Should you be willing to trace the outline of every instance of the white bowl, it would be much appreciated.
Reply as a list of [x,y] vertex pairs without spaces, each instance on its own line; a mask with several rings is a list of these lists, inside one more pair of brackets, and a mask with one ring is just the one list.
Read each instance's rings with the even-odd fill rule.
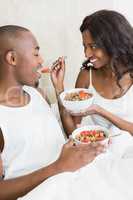
[[76,101],[72,101],[66,100],[65,99],[66,94],[77,92],[82,91],[89,93],[91,93],[88,89],[80,88],[77,88],[73,89],[67,90],[61,93],[60,96],[61,101],[63,105],[66,109],[71,111],[75,113],[79,113],[79,112],[84,110],[88,108],[88,107],[92,105],[94,98],[93,96],[85,100]]
[[85,126],[75,129],[72,133],[71,138],[78,144],[79,144],[81,143],[86,144],[86,143],[80,141],[75,137],[81,133],[82,131],[95,130],[99,130],[104,131],[104,132],[106,136],[104,140],[98,141],[97,142],[101,144],[108,145],[109,140],[109,136],[111,135],[110,131],[104,127],[95,125],[87,125],[89,126]]

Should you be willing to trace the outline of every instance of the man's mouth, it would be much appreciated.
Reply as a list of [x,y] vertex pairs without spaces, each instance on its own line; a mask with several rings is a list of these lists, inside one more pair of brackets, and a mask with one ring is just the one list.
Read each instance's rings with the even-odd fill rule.
[[46,73],[50,73],[50,71],[51,71],[49,67],[45,66],[41,68],[36,71],[41,74]]
[[38,76],[38,79],[41,78],[41,74],[39,70],[41,69],[41,66],[38,66],[34,68],[33,67],[32,72]]

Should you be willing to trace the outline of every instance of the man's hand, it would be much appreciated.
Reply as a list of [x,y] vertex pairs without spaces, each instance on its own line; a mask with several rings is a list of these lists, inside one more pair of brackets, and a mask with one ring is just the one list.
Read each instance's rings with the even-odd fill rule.
[[92,143],[88,144],[82,144],[74,145],[72,140],[69,141],[69,142],[64,145],[62,151],[58,160],[57,161],[57,166],[63,170],[61,171],[75,171],[91,162],[95,159],[96,156],[105,151],[105,146],[102,145],[97,143],[93,144]]

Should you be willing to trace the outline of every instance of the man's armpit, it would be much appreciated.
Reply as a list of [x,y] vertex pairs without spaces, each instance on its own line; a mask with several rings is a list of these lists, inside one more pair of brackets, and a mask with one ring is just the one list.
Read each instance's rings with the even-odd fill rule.
[[41,89],[42,88],[37,88],[37,90],[47,102],[50,106],[51,105],[50,100],[49,101],[47,94],[45,93],[47,92]]
[[4,146],[4,139],[3,134],[1,128],[0,129],[0,154],[3,150]]
[[3,165],[1,155],[0,153],[0,179],[3,179]]

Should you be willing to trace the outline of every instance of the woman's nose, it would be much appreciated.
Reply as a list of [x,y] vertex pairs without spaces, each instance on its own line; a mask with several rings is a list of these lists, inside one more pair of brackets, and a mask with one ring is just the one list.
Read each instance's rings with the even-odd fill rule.
[[91,47],[87,47],[87,49],[85,51],[85,57],[88,58],[92,57],[93,55],[93,51]]

